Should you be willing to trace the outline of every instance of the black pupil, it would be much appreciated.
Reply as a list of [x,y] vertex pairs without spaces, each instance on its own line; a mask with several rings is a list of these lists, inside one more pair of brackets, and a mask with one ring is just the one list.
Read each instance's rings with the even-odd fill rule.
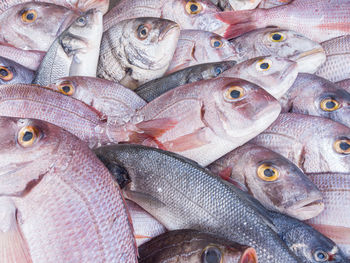
[[146,29],[142,29],[141,32],[142,35],[146,35],[147,33]]
[[268,168],[269,169],[265,169],[264,171],[264,175],[267,177],[272,177],[275,173],[273,170]]
[[318,254],[317,252],[317,256],[319,259],[323,259],[322,260],[326,258],[325,254],[323,252],[319,252]]
[[281,40],[282,36],[279,34],[273,34],[272,38],[274,39],[272,40],[277,40],[275,41]]
[[220,41],[215,41],[214,43],[214,47],[219,47],[221,45]]
[[26,17],[28,21],[29,20],[33,20],[34,18],[34,14],[32,13],[28,13]]
[[27,130],[23,136],[23,141],[28,142],[26,141],[30,141],[33,137],[33,133],[28,131]]
[[219,251],[217,250],[219,249],[213,248],[209,248],[205,253],[205,258],[204,262],[207,263],[219,263],[221,259],[221,255]]
[[8,71],[7,71],[4,69],[0,69],[0,74],[4,77],[8,76]]
[[336,103],[332,101],[329,101],[326,103],[326,107],[329,109],[333,109],[336,105]]
[[269,64],[267,63],[262,63],[260,66],[261,69],[268,69],[269,68]]
[[199,9],[198,8],[196,4],[192,4],[190,7],[191,12],[195,12]]
[[68,86],[64,86],[63,85],[62,90],[66,93],[70,92],[71,88]]
[[350,147],[350,145],[346,142],[341,142],[339,146],[340,146],[341,149],[345,151],[349,149]]
[[219,67],[218,66],[215,70],[216,74],[218,75],[222,73],[222,69]]
[[232,92],[231,90],[230,96],[233,98],[239,98],[241,93],[241,92],[237,90],[233,90]]

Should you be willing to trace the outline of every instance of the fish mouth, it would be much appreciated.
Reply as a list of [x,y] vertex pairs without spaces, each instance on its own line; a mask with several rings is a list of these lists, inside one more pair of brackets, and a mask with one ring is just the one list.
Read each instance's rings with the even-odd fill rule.
[[66,15],[59,25],[59,27],[57,31],[56,36],[57,37],[66,29],[72,24],[74,20],[78,18],[80,16],[76,13],[73,15],[74,14],[70,15]]
[[321,213],[324,209],[324,204],[322,200],[322,198],[315,196],[315,197],[303,200],[303,201],[290,207],[286,209],[286,213],[300,220],[306,220],[314,217]]
[[180,28],[178,24],[176,23],[170,23],[159,35],[158,40],[159,42],[165,39],[168,34],[169,33],[175,29],[180,33]]
[[290,59],[296,61],[298,65],[298,71],[301,73],[308,73],[312,74],[316,72],[320,65],[321,66],[326,60],[326,56],[325,52],[323,48],[317,48],[310,50],[296,55],[291,57]]

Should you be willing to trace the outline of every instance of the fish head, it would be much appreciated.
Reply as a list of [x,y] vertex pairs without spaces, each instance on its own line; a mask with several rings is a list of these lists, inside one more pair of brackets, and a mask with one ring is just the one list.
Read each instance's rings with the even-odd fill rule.
[[[6,117],[0,117],[0,172],[1,176],[0,191],[1,195],[5,194],[10,195],[21,195],[28,191],[38,183],[42,178],[47,173],[56,166],[61,158],[62,151],[60,151],[60,145],[64,139],[67,139],[67,133],[56,126],[38,120],[30,119],[22,119]],[[66,156],[64,158],[67,162]]]
[[334,83],[339,87],[347,91],[348,92],[350,92],[350,79],[344,79],[344,80]]
[[233,10],[249,10],[254,9],[258,6],[261,1],[262,0],[229,0],[230,5],[232,6]]
[[26,83],[31,83],[34,78],[34,72],[15,62],[5,58],[4,57],[0,57],[0,84],[5,84]]
[[230,60],[232,61],[227,61],[217,62],[211,63],[207,70],[206,69],[204,74],[206,74],[214,78],[217,77],[223,73],[227,71],[237,64],[238,63],[234,60]]
[[13,6],[2,13],[0,17],[1,24],[0,29],[1,41],[22,49],[29,50],[47,51],[54,40],[59,35],[71,24],[78,15],[77,13],[67,8],[48,3],[32,2],[25,3]]
[[268,127],[279,115],[281,108],[277,100],[260,87],[245,80],[229,78],[219,78],[208,83],[210,88],[203,89],[206,93],[204,105],[202,112],[203,121],[218,135],[231,141],[236,141],[244,134],[248,136],[255,136],[257,131],[262,131]]

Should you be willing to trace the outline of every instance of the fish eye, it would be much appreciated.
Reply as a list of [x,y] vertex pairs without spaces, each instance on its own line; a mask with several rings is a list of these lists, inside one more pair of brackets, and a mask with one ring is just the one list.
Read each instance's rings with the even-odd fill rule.
[[149,33],[149,31],[148,27],[147,27],[144,25],[140,25],[137,29],[137,37],[141,40],[143,40],[147,38]]
[[3,66],[0,66],[0,79],[1,79],[5,81],[9,81],[13,79],[13,73],[7,68]]
[[243,97],[245,93],[243,88],[239,86],[232,86],[228,88],[227,88],[224,95],[224,98],[229,101],[234,101],[239,99]]
[[23,22],[30,23],[34,22],[37,18],[37,12],[35,10],[31,9],[29,10],[27,10],[23,12],[21,17]]
[[220,75],[223,71],[221,67],[220,66],[216,66],[218,67],[215,67],[215,72],[216,76]]
[[285,35],[279,32],[274,32],[270,34],[270,40],[274,42],[280,42],[285,40],[286,39]]
[[216,48],[220,48],[224,45],[223,44],[222,40],[216,37],[215,37],[211,39],[211,47]]
[[265,71],[269,70],[272,65],[272,61],[268,59],[261,59],[263,60],[259,60],[256,65],[256,69],[259,71]]
[[76,20],[76,23],[77,25],[82,27],[86,25],[87,24],[87,20],[86,17],[82,16],[80,18],[79,16]]
[[336,110],[340,108],[341,104],[336,100],[331,98],[324,98],[320,103],[320,108],[324,111],[331,112]]
[[221,263],[222,261],[222,253],[219,248],[209,245],[202,251],[201,258],[201,262],[204,263]]
[[58,87],[59,92],[60,92],[65,95],[70,96],[72,96],[74,92],[74,87],[72,83],[67,81],[68,82],[62,82]]
[[38,129],[32,126],[26,126],[20,129],[22,130],[19,131],[17,140],[19,144],[23,147],[31,147],[38,137],[39,133]]
[[334,142],[334,148],[337,153],[344,154],[350,154],[350,140],[348,139],[340,139]]
[[186,5],[186,10],[188,14],[197,14],[201,12],[202,10],[202,6],[201,4],[196,2],[197,1],[188,1]]
[[317,250],[316,252],[315,250],[313,257],[314,255],[314,259],[318,262],[323,262],[328,261],[329,257],[328,253],[322,250]]
[[268,164],[261,164],[258,168],[257,170],[257,174],[259,178],[265,181],[270,181],[268,182],[275,181],[279,178],[279,173],[277,169],[272,166]]

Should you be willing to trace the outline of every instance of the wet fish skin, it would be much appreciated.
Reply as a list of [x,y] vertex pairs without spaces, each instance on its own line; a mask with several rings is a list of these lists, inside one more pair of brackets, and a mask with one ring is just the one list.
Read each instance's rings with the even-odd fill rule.
[[335,83],[337,86],[343,89],[348,92],[350,92],[350,79],[346,79]]
[[[252,58],[271,55],[289,59],[298,63],[298,68],[299,72],[312,73],[316,72],[320,65],[326,61],[326,57],[325,52],[320,44],[307,38],[299,33],[289,30],[278,28],[265,28],[263,29],[258,29],[244,34],[234,39],[230,40],[239,55],[239,61],[243,61]],[[281,41],[273,41],[272,37],[276,34],[280,35],[284,39]]]
[[[99,78],[75,76],[76,77],[66,77],[58,79],[48,86],[48,88],[84,102],[86,104],[91,106],[108,118],[113,120],[119,124],[123,124],[132,118],[137,113],[135,112],[147,104],[146,102],[132,91],[117,83]],[[68,91],[67,93],[64,89]]]
[[230,1],[228,0],[210,0],[213,4],[217,6],[220,10],[225,11],[232,10],[232,6],[230,5]]
[[349,173],[350,169],[350,157],[348,153],[344,152],[339,148],[341,146],[336,147],[336,143],[344,142],[346,147],[347,142],[350,138],[350,128],[344,125],[329,119],[320,117],[294,113],[282,113],[273,124],[262,133],[255,137],[251,142],[270,149],[284,156],[302,169],[305,174],[316,173]]
[[17,63],[3,57],[0,57],[0,84],[5,84],[26,83],[31,83],[34,77],[34,73],[32,70],[28,69]]
[[271,8],[287,4],[293,1],[294,0],[262,0],[259,5],[258,7],[261,8],[266,8],[264,9]]
[[327,59],[325,63],[321,66],[315,74],[319,76],[327,79],[333,82],[335,82],[346,79],[350,78],[350,35],[344,35],[346,36],[341,36],[337,38],[326,41],[321,44],[324,49],[326,53]]
[[191,229],[208,232],[219,235],[232,241],[253,246],[256,250],[259,262],[299,262],[289,250],[282,240],[278,237],[268,219],[257,210],[255,206],[248,204],[252,201],[247,198],[247,194],[223,181],[219,178],[213,175],[193,161],[176,154],[145,146],[123,144],[103,147],[94,150],[98,157],[102,156],[110,162],[121,166],[127,170],[131,183],[122,190],[126,198],[131,199],[151,214],[169,230],[186,229]]
[[[252,195],[265,207],[270,210],[280,212],[299,219],[304,220],[314,217],[321,213],[324,208],[322,200],[322,194],[307,176],[295,165],[287,159],[280,155],[266,148],[249,143],[247,143],[222,157],[207,167],[210,171]],[[261,167],[264,169],[274,170],[277,177],[265,177],[259,172]]]
[[[32,2],[25,3],[13,6],[0,14],[0,23],[7,26],[0,27],[0,41],[16,47],[22,49],[28,50],[47,51],[56,38],[78,17],[77,13],[67,8],[48,3]],[[30,18],[29,22],[24,22],[27,20],[26,15]]]
[[[76,137],[56,126],[37,120],[1,117],[1,154],[0,169],[2,174],[0,188],[1,215],[0,226],[2,231],[0,236],[2,247],[0,254],[0,262],[61,262],[76,261],[113,262],[137,262],[136,256],[137,252],[132,233],[132,229],[120,190],[115,185],[109,172],[83,142]],[[31,139],[28,134],[32,135]]]
[[234,48],[229,41],[214,33],[206,31],[194,30],[181,30],[176,49],[174,53],[173,57],[167,70],[165,74],[170,74],[176,71],[181,70],[187,67],[193,66],[199,64],[232,60],[235,60],[237,56],[236,52]]
[[[156,18],[136,18],[123,21],[115,25],[103,34],[97,71],[98,77],[118,82],[127,87],[133,89],[146,82],[161,77],[167,69],[175,51],[180,31],[179,26],[174,22],[168,20]],[[148,30],[145,36],[139,35],[147,29]]]
[[102,35],[102,13],[95,9],[91,9],[76,19],[54,42],[49,49],[36,73],[33,83],[44,86],[48,85],[59,78],[69,76],[87,76],[96,77],[96,73],[99,55],[100,46],[100,42]]
[[256,253],[253,248],[241,245],[212,234],[207,233],[194,230],[187,229],[185,230],[177,230],[168,232],[154,238],[139,248],[140,258],[139,263],[156,263],[165,262],[173,263],[181,261],[190,263],[203,262],[244,263],[257,263],[257,258]]
[[236,61],[224,61],[222,62],[218,62],[201,64],[189,67],[183,69],[157,79],[148,82],[138,87],[135,91],[138,95],[148,102],[153,100],[164,93],[170,90],[179,86],[195,82],[197,81],[211,79],[216,77],[236,64]]
[[254,9],[258,6],[261,1],[262,0],[229,0],[231,7],[232,5],[233,10],[249,10]]
[[[339,87],[333,83],[323,78],[310,74],[302,73],[304,74],[299,74],[293,85],[288,91],[280,100],[282,107],[282,112],[291,112],[316,116],[318,116],[331,119],[350,127],[350,93]],[[330,103],[328,107],[328,103]]]

